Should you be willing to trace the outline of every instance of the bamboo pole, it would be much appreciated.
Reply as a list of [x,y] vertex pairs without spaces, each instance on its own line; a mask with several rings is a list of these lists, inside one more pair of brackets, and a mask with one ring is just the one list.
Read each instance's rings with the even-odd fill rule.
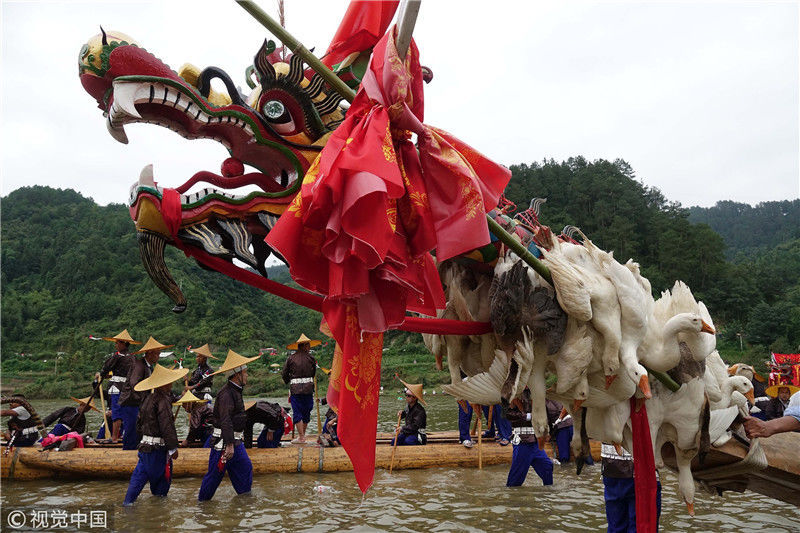
[[477,426],[478,450],[478,468],[482,469],[483,450],[482,447],[482,430],[481,426],[482,416],[482,410],[479,405]]
[[320,412],[320,403],[318,394],[317,381],[316,371],[315,370],[314,381],[314,393],[315,397],[316,409],[318,428],[318,442],[321,437],[322,429],[321,417]]
[[404,61],[409,48],[413,32],[421,4],[421,0],[403,0],[398,11],[398,32],[396,40],[396,47],[400,60]]
[[489,408],[487,418],[487,430],[490,434],[492,432],[493,428],[492,423],[493,425],[493,407],[495,406],[489,406]]
[[389,473],[391,474],[393,469],[395,454],[399,439],[399,433],[400,425],[402,414],[402,412],[398,414],[397,426],[396,424],[394,443],[392,450],[390,462],[389,467]]
[[103,388],[102,385],[102,380],[99,388],[101,404],[105,429],[105,437],[110,440],[112,436],[110,425],[109,427],[106,411]]
[[305,62],[327,82],[329,86],[347,101],[352,102],[355,97],[355,92],[348,86],[310,51],[275,20],[266,13],[254,2],[250,0],[237,0],[238,4],[269,31],[295,54],[299,55]]

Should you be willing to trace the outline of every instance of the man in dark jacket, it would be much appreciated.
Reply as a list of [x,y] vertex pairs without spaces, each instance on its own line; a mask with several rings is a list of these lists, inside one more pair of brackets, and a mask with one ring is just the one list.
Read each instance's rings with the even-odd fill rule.
[[[396,437],[398,445],[423,445],[427,443],[427,439],[425,430],[427,422],[425,409],[420,402],[424,402],[422,391],[422,384],[409,385],[404,382],[405,388],[405,392],[407,405],[404,410],[398,412],[401,419],[405,420],[405,424],[401,427]],[[394,444],[394,438],[391,443]]]
[[284,432],[285,420],[288,416],[284,409],[277,403],[272,403],[264,401],[258,401],[251,405],[246,406],[247,422],[244,432],[244,442],[246,449],[252,446],[254,424],[259,423],[264,426],[258,437],[256,445],[259,448],[275,448],[280,447],[280,442]]
[[511,424],[513,435],[512,439],[513,449],[512,462],[507,480],[507,487],[521,486],[524,482],[531,465],[542,480],[544,485],[553,485],[553,464],[544,451],[539,448],[536,435],[531,424],[531,411],[532,405],[530,391],[526,386],[521,397],[514,400],[507,413],[507,418]]
[[189,429],[186,438],[181,442],[181,446],[185,447],[199,442],[202,447],[210,447],[210,440],[213,429],[213,409],[206,400],[202,400],[193,395],[189,390],[185,394],[172,405],[181,405],[189,415]]
[[91,402],[91,397],[80,400],[75,398],[71,398],[80,405],[78,407],[66,406],[47,415],[43,420],[44,427],[48,427],[55,422],[57,423],[49,433],[56,436],[61,436],[73,431],[81,434],[85,432],[86,426],[85,412],[91,408],[99,412]]
[[546,404],[547,417],[550,428],[551,442],[554,446],[557,458],[560,463],[568,463],[570,459],[570,445],[574,431],[572,418],[563,407],[560,403],[553,400],[547,399]]
[[248,493],[251,489],[253,472],[252,465],[243,443],[243,434],[247,424],[247,419],[242,394],[247,381],[247,363],[255,360],[259,357],[246,358],[229,349],[226,360],[216,373],[229,372],[228,382],[219,391],[214,407],[214,427],[212,435],[208,470],[203,478],[198,496],[199,501],[210,500],[221,482],[226,471],[237,494]]
[[115,352],[105,360],[101,370],[95,376],[95,380],[110,379],[107,394],[111,411],[111,423],[112,427],[111,436],[112,442],[118,442],[122,431],[123,421],[119,401],[122,384],[126,381],[129,370],[135,359],[133,355],[128,353],[130,345],[138,345],[142,343],[134,341],[126,329],[114,337],[104,337],[103,340],[115,342]]
[[784,384],[779,385],[774,385],[766,389],[767,396],[771,397],[765,408],[765,420],[771,420],[781,418],[784,414],[785,409],[788,407],[790,398],[794,392],[800,391],[800,387]]
[[141,381],[149,377],[159,358],[161,350],[174,345],[162,345],[151,336],[140,351],[136,351],[133,355],[144,353],[143,358],[134,358],[133,363],[130,368],[125,381],[122,385],[119,400],[121,408],[120,412],[123,420],[124,433],[123,440],[123,450],[130,450],[137,449],[139,442],[139,435],[136,428],[136,423],[140,406],[147,393],[135,390],[136,385]]
[[283,381],[290,386],[290,401],[293,411],[292,416],[294,425],[298,432],[298,438],[292,442],[301,443],[306,443],[305,434],[309,421],[314,399],[314,379],[316,372],[316,360],[310,352],[311,347],[321,343],[317,340],[311,340],[302,333],[300,337],[295,343],[287,345],[287,349],[296,350],[287,359],[282,372]]
[[213,393],[212,389],[214,369],[208,365],[208,358],[217,359],[211,352],[208,343],[196,349],[189,350],[196,355],[197,368],[192,373],[188,381],[186,390],[192,391],[195,396],[201,399],[209,401],[213,400]]
[[[146,484],[150,484],[151,493],[158,496],[167,496],[171,483],[172,460],[178,457],[178,439],[172,413],[172,398],[171,393],[172,383],[184,377],[189,370],[181,368],[170,370],[156,364],[151,375],[137,383],[134,387],[135,392],[142,392],[146,395],[140,407],[136,429],[141,436],[141,442],[138,446],[138,462],[132,474],[124,502],[126,506],[132,505]],[[148,394],[149,389],[154,392]]]

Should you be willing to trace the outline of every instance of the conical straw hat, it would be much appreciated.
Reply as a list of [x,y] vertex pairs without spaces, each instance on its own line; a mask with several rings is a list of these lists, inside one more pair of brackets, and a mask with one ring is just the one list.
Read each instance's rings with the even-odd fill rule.
[[261,356],[250,357],[250,358],[242,356],[232,350],[229,350],[225,360],[221,367],[215,372],[212,375],[220,374],[237,368],[245,365],[259,358]]
[[152,350],[157,350],[155,349],[161,350],[172,347],[174,345],[164,345],[157,341],[151,336],[150,336],[148,340],[143,347],[139,350],[132,354],[138,354],[146,352]]
[[191,391],[187,391],[180,399],[173,403],[173,405],[177,405],[189,403],[199,402],[203,403],[207,400],[200,399],[193,395]]
[[312,340],[307,337],[303,332],[296,342],[287,345],[287,349],[293,350],[297,350],[299,344],[305,343],[309,343],[310,347],[314,347],[322,343],[318,340]]
[[256,400],[254,400],[250,401],[244,402],[244,410],[246,411],[253,407],[257,402]]
[[133,344],[138,345],[142,343],[132,339],[126,328],[122,332],[113,337],[103,337],[103,340],[114,342],[119,341],[127,342],[129,344]]
[[788,384],[780,384],[778,385],[774,385],[766,388],[765,393],[768,397],[776,398],[778,394],[779,388],[787,388],[790,390],[790,394],[794,394],[800,391],[800,387],[794,385]]
[[215,356],[213,356],[210,350],[208,343],[207,343],[202,346],[196,349],[189,349],[189,351],[198,355],[204,356],[211,359],[218,360]]
[[135,391],[140,392],[161,387],[165,385],[170,384],[184,377],[188,372],[188,368],[179,368],[172,370],[166,368],[158,364],[156,364],[151,375],[147,378],[141,381],[134,386]]
[[76,397],[71,397],[72,400],[82,405],[88,404],[90,408],[98,412],[102,412],[96,408],[93,404],[93,400],[92,397],[87,397],[82,399],[74,398]]
[[405,387],[407,391],[411,393],[421,401],[423,405],[427,405],[423,397],[423,384],[409,384],[404,381],[398,377],[398,378]]

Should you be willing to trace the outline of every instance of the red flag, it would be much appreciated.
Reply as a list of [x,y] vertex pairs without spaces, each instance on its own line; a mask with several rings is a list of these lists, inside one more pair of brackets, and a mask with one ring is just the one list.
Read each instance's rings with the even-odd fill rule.
[[657,486],[653,448],[645,403],[641,401],[641,407],[637,408],[637,398],[631,397],[630,402],[631,411],[630,415],[632,430],[634,465],[635,499],[636,515],[636,532],[641,533],[657,533],[657,509],[656,504]]
[[322,61],[328,67],[335,65],[354,52],[359,52],[371,49],[385,33],[393,17],[400,0],[377,1],[371,0],[352,0]]

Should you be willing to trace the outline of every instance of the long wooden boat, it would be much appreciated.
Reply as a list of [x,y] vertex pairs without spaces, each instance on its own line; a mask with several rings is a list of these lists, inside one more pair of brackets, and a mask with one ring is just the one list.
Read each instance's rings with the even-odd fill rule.
[[[0,469],[3,480],[27,480],[52,478],[89,479],[129,478],[137,462],[137,452],[123,450],[117,446],[89,446],[65,452],[46,451],[36,448],[15,448],[6,456],[4,446],[0,451],[2,458]],[[397,447],[393,465],[393,469],[417,469],[439,467],[477,468],[480,460],[482,466],[512,463],[512,446],[502,446],[492,441],[484,442],[481,449],[476,445],[471,450],[458,443],[456,432],[430,433],[428,444],[424,446],[407,446]],[[285,442],[281,448],[267,449],[250,448],[247,452],[253,464],[254,474],[305,472],[333,472],[352,471],[352,465],[343,448],[323,448],[316,445],[294,445]],[[202,448],[180,448],[178,458],[173,464],[173,477],[203,476],[207,471],[209,450]],[[389,469],[392,450],[387,434],[379,434],[376,446],[376,468]],[[599,461],[600,444],[593,442],[591,447],[594,458]],[[544,450],[552,457],[552,449],[548,442]]]
[[[739,492],[750,490],[800,507],[800,433],[784,433],[756,440],[749,444],[733,439],[718,448],[712,447],[701,466],[697,458],[693,461],[692,470],[695,479],[721,493],[727,490]],[[662,454],[666,465],[673,469],[677,468],[672,445],[665,445]]]

